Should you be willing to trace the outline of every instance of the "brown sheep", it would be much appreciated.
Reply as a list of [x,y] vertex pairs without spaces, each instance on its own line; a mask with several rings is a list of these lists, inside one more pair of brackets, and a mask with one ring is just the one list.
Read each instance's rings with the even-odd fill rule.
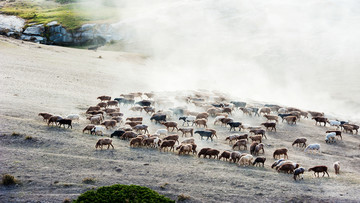
[[126,118],[126,121],[141,121],[144,119],[141,117],[130,117]]
[[253,136],[249,136],[249,137],[252,141],[253,142],[259,141],[261,144],[262,140],[262,136],[260,135],[257,135]]
[[[184,145],[180,145],[179,148],[179,154],[183,153],[183,154],[187,153],[188,154],[191,152],[193,152],[193,154],[197,151],[195,150],[194,152],[194,145],[192,144],[188,144]],[[196,147],[195,148],[196,150]]]
[[295,168],[293,164],[289,163],[287,163],[282,165],[276,170],[279,172],[284,171],[282,172],[289,173],[293,173]]
[[286,116],[285,118],[284,116],[284,121],[285,119],[287,123],[290,124],[296,124],[297,118],[296,116]]
[[116,121],[114,120],[106,120],[102,123],[100,124],[103,125],[106,127],[107,130],[109,127],[114,128],[116,125]]
[[324,117],[313,117],[312,119],[316,121],[316,126],[318,122],[321,127],[321,123],[324,123],[324,126],[326,126],[326,124],[328,121],[328,119]]
[[187,133],[190,133],[191,136],[193,136],[194,129],[192,128],[179,128],[178,131],[182,132],[182,136],[186,135],[184,136],[186,136]]
[[113,101],[109,101],[107,102],[107,106],[110,106],[108,107],[113,106],[118,106],[119,102],[118,104],[118,101],[114,100]]
[[147,138],[143,139],[142,144],[142,145],[146,146],[155,147],[154,140],[157,138],[155,137],[149,137],[151,138]]
[[139,132],[140,130],[140,132],[144,131],[144,133],[149,133],[148,128],[148,126],[143,124],[139,124],[135,126],[134,125],[133,130],[136,130],[134,131]]
[[132,121],[130,122],[126,122],[125,125],[130,125],[132,128],[136,126],[137,125],[142,124],[142,121]]
[[109,108],[104,110],[106,111],[105,112],[108,114],[115,113],[116,112],[120,112],[120,108],[111,109]]
[[143,108],[144,107],[138,106],[134,106],[132,107],[128,110],[133,111],[137,111],[142,112]]
[[264,115],[265,119],[266,117],[268,121],[274,120],[274,121],[278,122],[278,116],[272,115]]
[[307,139],[303,137],[299,138],[297,138],[292,144],[293,147],[296,143],[297,146],[301,145],[301,147],[306,147],[306,143]]
[[135,132],[130,131],[126,131],[120,138],[124,140],[126,139],[129,140],[129,139],[137,137],[138,133],[137,135]]
[[116,117],[112,117],[111,120],[114,120],[118,123],[122,123],[122,121],[123,121],[121,116],[114,116]]
[[267,131],[270,127],[272,132],[272,130],[275,130],[276,133],[276,123],[261,123],[262,126],[263,124],[266,128]]
[[154,113],[155,113],[155,108],[154,107],[146,106],[142,108],[144,109],[144,111],[149,114]]
[[108,96],[102,95],[104,96],[100,96],[96,98],[99,99],[102,101],[109,101],[112,99],[110,98],[112,97]]
[[219,160],[221,160],[221,158],[227,159],[226,160],[227,162],[230,157],[231,153],[230,151],[224,151],[224,153],[223,151],[219,157]]
[[63,117],[57,116],[51,116],[48,120],[48,126],[49,126],[51,122],[52,126],[53,126],[54,122],[56,126],[57,124],[57,120],[61,119]]
[[226,113],[231,115],[232,113],[232,109],[227,107],[226,107],[222,109],[222,113]]
[[178,135],[170,135],[163,138],[165,139],[162,140],[173,140],[177,142],[178,142],[179,145],[179,139],[178,141],[179,137]]
[[352,134],[353,134],[354,127],[350,125],[344,125],[342,126],[346,134],[348,132]]
[[320,117],[324,116],[324,113],[316,112],[312,111],[308,111],[308,114],[309,112],[311,116],[314,117]]
[[43,121],[45,121],[45,122],[49,120],[50,117],[52,117],[52,114],[46,113],[39,113],[38,116],[42,116],[43,117]]
[[259,152],[262,150],[263,155],[264,153],[264,145],[265,144],[261,143],[257,145],[256,146],[254,151],[254,155],[258,156]]
[[102,120],[103,119],[99,116],[92,116],[94,117],[90,117],[90,120],[91,124],[100,124],[100,123]]
[[87,109],[86,113],[87,113],[91,111],[99,111],[100,109],[100,107],[98,106],[91,106]]
[[97,142],[95,146],[96,150],[99,146],[102,151],[103,144],[104,145],[108,145],[108,147],[108,149],[107,147],[108,150],[111,145],[114,150],[114,146],[112,144],[112,139],[110,138],[100,138]]
[[[170,148],[170,152],[172,148],[173,152],[174,150],[175,141],[173,140],[164,140],[163,142],[162,140],[160,147],[160,151],[164,148],[168,149],[169,146]],[[165,152],[165,149],[164,150]]]
[[85,131],[89,131],[90,134],[91,130],[96,126],[92,124],[88,124],[83,130],[83,134]]
[[263,112],[263,114],[270,114],[271,112],[271,108],[267,107],[264,107],[260,109],[259,112],[260,116]]
[[212,107],[208,109],[207,108],[207,113],[213,117],[217,114],[220,113],[222,113],[222,110],[219,108]]
[[174,129],[178,130],[177,125],[177,123],[172,121],[168,121],[170,122],[159,122],[163,125],[166,126],[166,127],[169,132],[169,128],[172,128],[172,133],[174,130]]
[[328,176],[329,178],[329,175],[327,171],[328,167],[327,169],[327,166],[321,165],[320,166],[316,166],[308,169],[308,171],[314,171],[314,175],[316,178],[316,174],[317,172],[319,178],[319,173],[322,172],[323,172],[323,178],[325,174],[325,172]]
[[142,137],[135,137],[137,138],[132,138],[130,141],[130,147],[133,146],[138,145],[136,146],[141,146],[143,139]]
[[206,127],[207,129],[207,120],[203,118],[201,119],[197,119],[194,121],[195,125],[196,126],[202,127],[200,126],[203,125],[205,129]]
[[264,162],[265,164],[266,158],[262,156],[261,157],[257,157],[254,161],[253,164],[254,166],[258,166],[258,165],[262,164],[262,167],[264,167]]
[[198,156],[200,159],[201,155],[204,155],[205,158],[206,152],[207,151],[212,148],[203,148],[199,151]]
[[115,117],[116,116],[122,116],[125,114],[118,112],[112,112],[114,113],[109,113],[109,116]]
[[238,140],[232,147],[232,148],[234,151],[236,147],[240,148],[238,149],[241,150],[241,146],[242,146],[246,149],[245,150],[247,149],[247,144],[246,146],[247,142],[245,139],[241,139],[243,140]]
[[230,158],[231,156],[230,161],[234,161],[232,162],[237,163],[240,159],[242,156],[243,155],[239,152],[235,151],[233,152],[231,152],[230,156]]
[[276,159],[276,156],[279,156],[279,159],[282,154],[283,154],[285,159],[286,156],[288,160],[288,154],[287,156],[288,149],[284,148],[279,148],[281,149],[276,149],[273,154],[273,158]]
[[227,124],[228,123],[233,121],[233,119],[229,118],[222,118],[220,119],[221,123],[221,127],[224,123],[225,127]]
[[104,115],[104,111],[98,110],[94,111],[90,111],[86,113],[88,114],[95,115],[101,114],[103,116]]
[[215,149],[211,149],[207,150],[205,154],[205,159],[208,155],[210,160],[213,155],[215,160],[217,157],[218,159],[218,153],[219,155],[220,151]]
[[208,113],[204,112],[205,113],[201,113],[196,116],[196,119],[203,119],[207,120],[209,115]]
[[105,102],[101,102],[96,105],[102,108],[106,108],[107,107],[107,103]]
[[255,152],[255,150],[256,146],[260,143],[254,142],[250,145],[250,154],[254,154]]
[[265,134],[265,130],[259,129],[253,129],[255,130],[251,130],[248,132],[253,133],[256,135],[262,135],[263,138],[264,136],[267,140],[267,138]]

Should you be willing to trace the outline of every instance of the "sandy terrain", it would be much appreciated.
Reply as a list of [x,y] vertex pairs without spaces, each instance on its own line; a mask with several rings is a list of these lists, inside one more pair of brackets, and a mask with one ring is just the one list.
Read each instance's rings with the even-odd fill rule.
[[[22,184],[11,187],[0,186],[0,202],[60,202],[67,198],[75,199],[79,194],[92,188],[119,183],[145,185],[175,200],[179,194],[190,195],[190,202],[267,202],[284,201],[301,202],[305,201],[336,202],[358,202],[360,198],[360,181],[359,174],[360,161],[359,146],[360,142],[359,135],[343,134],[343,141],[339,140],[336,144],[325,144],[324,139],[325,130],[334,128],[315,126],[311,119],[301,120],[295,127],[279,122],[277,133],[268,131],[265,150],[266,161],[265,168],[241,167],[224,161],[204,159],[191,156],[180,156],[171,152],[160,152],[156,149],[130,148],[127,141],[114,139],[115,150],[95,150],[94,145],[99,137],[81,133],[87,122],[83,113],[88,106],[97,104],[96,96],[105,94],[115,96],[132,91],[151,91],[146,83],[152,81],[144,76],[152,71],[143,68],[144,58],[138,55],[116,52],[82,50],[33,44],[0,37],[0,123],[1,127],[0,146],[0,172],[14,175]],[[279,174],[269,167],[273,163],[272,152],[278,147],[287,147],[289,151],[289,158],[307,168],[320,164],[329,166],[330,178],[314,178],[313,173],[306,172],[302,181],[294,182],[291,175]],[[49,127],[36,115],[40,112],[46,112],[62,115],[77,113],[82,116],[80,122],[75,124],[72,130]],[[217,129],[219,138],[212,141],[200,140],[199,135],[194,135],[199,148],[207,146],[221,150],[232,149],[224,139],[230,134],[228,128],[210,125]],[[306,154],[298,148],[290,146],[296,137],[308,137],[308,143],[320,143],[322,147],[322,154]],[[254,125],[258,125],[266,120],[262,117],[248,118],[238,111],[232,116],[237,120]],[[145,124],[150,126],[151,133],[162,126],[151,123],[147,114],[143,113]],[[336,161],[341,161],[341,175],[335,176],[332,164]],[[141,115],[127,111],[129,107],[121,106],[121,110],[126,116]],[[83,184],[82,180],[87,177],[95,178],[95,184]],[[23,135],[10,136],[13,131]],[[33,140],[25,140],[25,136],[32,136]],[[166,93],[174,97],[176,93]],[[213,124],[213,117],[208,121]]]

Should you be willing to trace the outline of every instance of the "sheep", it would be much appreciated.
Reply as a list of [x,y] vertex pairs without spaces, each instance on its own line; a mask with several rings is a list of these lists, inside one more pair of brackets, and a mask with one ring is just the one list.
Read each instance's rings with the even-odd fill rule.
[[118,106],[119,102],[115,100],[111,101],[108,101],[107,104],[108,107],[113,106]]
[[335,132],[336,134],[336,136],[340,136],[340,137],[342,141],[342,136],[341,131],[337,130],[329,130],[325,132],[328,133]]
[[334,132],[330,132],[332,133],[327,133],[325,137],[325,142],[328,143],[336,142],[335,137],[336,139],[336,133]]
[[129,140],[129,139],[137,137],[139,135],[137,133],[130,131],[126,131],[120,138],[124,140],[126,139]]
[[72,120],[70,119],[59,119],[58,118],[57,123],[59,123],[59,127],[60,129],[61,125],[64,125],[64,129],[66,124],[67,126],[68,124],[68,129],[70,126],[72,130]]
[[218,113],[223,113],[222,109],[218,108],[216,108],[212,107],[212,108],[207,109],[207,113],[213,117]]
[[264,154],[264,145],[265,144],[261,143],[257,145],[256,146],[254,151],[254,155],[258,156],[258,155],[261,149],[263,154]]
[[246,102],[234,101],[230,101],[230,103],[232,103],[235,107],[242,108],[246,106]]
[[129,117],[125,119],[127,120],[125,121],[143,121],[143,117]]
[[242,107],[240,107],[240,110],[244,113],[242,114],[252,116],[251,111],[252,113],[251,109]]
[[296,143],[297,146],[301,145],[301,147],[306,147],[306,143],[307,139],[303,137],[299,138],[297,138],[292,144],[293,147]]
[[229,117],[228,116],[228,114],[226,113],[216,113],[215,115],[216,117],[215,118],[219,116]]
[[142,124],[142,121],[129,121],[131,122],[126,122],[125,125],[128,125],[132,128],[136,126],[137,125]]
[[109,101],[112,99],[110,98],[112,97],[108,96],[102,95],[104,96],[100,96],[96,98],[99,99],[102,101]]
[[43,117],[43,121],[45,121],[45,122],[49,120],[49,118],[53,116],[52,114],[46,113],[39,113],[38,116],[42,116]]
[[273,154],[273,157],[275,160],[276,156],[280,156],[279,157],[283,154],[285,159],[286,156],[288,160],[288,154],[287,156],[288,149],[284,148],[279,148],[281,149],[276,149]]
[[290,163],[285,163],[287,164],[282,164],[278,169],[277,167],[277,171],[280,172],[282,171],[286,173],[293,173],[295,168],[294,169],[294,165]]
[[172,121],[168,121],[170,122],[159,122],[163,125],[166,126],[166,127],[169,132],[169,128],[172,128],[172,133],[175,129],[178,130],[177,125],[177,123]]
[[204,119],[207,120],[209,115],[208,113],[201,113],[196,116],[196,120],[200,119]]
[[276,170],[278,170],[282,165],[287,164],[292,164],[294,166],[294,170],[295,169],[299,167],[299,164],[289,160],[285,160],[287,161],[283,161],[277,164],[276,166]]
[[324,116],[324,113],[316,112],[312,111],[308,111],[308,114],[309,112],[311,116],[314,117],[320,117]]
[[192,128],[179,128],[178,131],[182,132],[182,136],[184,136],[185,135],[186,137],[186,134],[190,133],[191,136],[193,136],[194,129]]
[[[227,137],[226,137],[225,141],[228,140],[229,140],[229,144],[232,143],[233,140],[237,140],[240,135],[236,134],[232,134],[234,135],[231,135]],[[246,138],[247,140],[247,135]]]
[[316,166],[308,169],[308,171],[314,171],[314,175],[316,178],[316,174],[317,172],[319,178],[319,173],[322,172],[323,172],[323,178],[325,174],[325,172],[328,176],[329,178],[329,175],[327,171],[328,167],[323,165],[319,165],[321,166]]
[[[184,153],[185,155],[186,151],[188,155],[190,152],[193,152],[193,154],[196,153],[196,145],[191,144],[187,144],[185,145],[181,145],[177,148],[179,148],[179,154]],[[195,145],[195,149],[194,147]]]
[[116,117],[112,117],[111,120],[115,120],[116,122],[121,124],[123,122],[123,118],[120,116],[114,116]]
[[248,166],[252,165],[253,156],[249,154],[246,155],[241,157],[239,161],[239,166],[244,165],[244,166],[246,165],[250,165]]
[[86,113],[88,113],[92,111],[99,111],[100,109],[100,107],[98,106],[91,106],[87,109]]
[[336,126],[336,130],[337,129],[340,127],[341,123],[340,121],[334,120],[328,120],[327,123],[331,126]]
[[261,136],[266,138],[267,139],[266,135],[265,134],[265,130],[259,129],[255,129],[257,130],[251,130],[248,132],[253,133],[255,134],[253,135],[261,135]]
[[194,144],[195,143],[195,139],[193,138],[186,138],[188,139],[184,139],[181,143],[182,144]]
[[267,131],[270,127],[272,132],[272,130],[275,130],[276,133],[276,123],[261,123],[262,126],[263,124],[266,128]]
[[[301,173],[302,175],[305,171],[306,170],[302,167],[295,169],[293,179],[294,177],[295,182],[296,181],[296,177],[299,177]],[[303,180],[303,177],[302,178]]]
[[255,166],[258,165],[262,164],[262,167],[264,167],[264,162],[265,164],[266,158],[262,156],[261,157],[257,157],[252,164],[253,165]]
[[209,131],[212,132],[212,136],[216,136],[218,139],[216,132],[216,130],[208,128],[206,128],[205,131]]
[[221,160],[221,158],[227,159],[226,160],[227,162],[230,157],[231,153],[230,151],[225,151],[223,152],[222,152],[218,159]]
[[221,122],[221,119],[226,118],[225,116],[216,116],[214,120],[214,125],[216,125],[216,123]]
[[231,115],[232,113],[232,109],[228,107],[226,107],[222,109],[222,113],[226,113]]
[[52,127],[55,122],[55,125],[57,125],[57,121],[60,119],[62,119],[62,117],[58,116],[51,116],[48,120],[48,126],[49,126],[51,122],[52,125]]
[[278,122],[278,116],[274,115],[264,115],[265,119],[266,117],[268,121],[274,120],[274,121]]
[[226,124],[233,121],[233,119],[231,118],[223,118],[219,120],[221,121],[221,127],[224,123],[224,126],[228,125]]
[[296,117],[300,122],[301,117],[301,113],[298,111],[290,111],[289,114],[293,115],[291,116],[296,116]]
[[135,126],[134,125],[133,130],[136,130],[134,131],[139,132],[140,130],[140,132],[144,131],[144,133],[149,133],[148,128],[148,126],[143,124],[139,124]]
[[271,168],[273,168],[280,164],[282,162],[286,160],[282,158],[283,159],[280,159],[276,161],[272,164]]
[[[174,148],[175,142],[174,140],[165,140],[161,142],[160,147],[160,151],[164,148],[168,149],[169,146],[170,148],[170,152],[172,148],[174,152]],[[165,149],[164,150],[165,152]]]
[[128,110],[133,111],[135,112],[136,111],[142,112],[143,108],[144,107],[138,106],[134,106],[132,107]]
[[239,128],[239,132],[240,131],[242,123],[240,122],[235,122],[231,121],[226,124],[230,126],[230,132],[233,128],[235,132],[236,128],[237,126]]
[[143,107],[147,107],[151,106],[152,101],[148,100],[141,100],[143,101],[139,101],[135,103],[135,104],[139,105]]
[[254,154],[255,152],[255,150],[256,146],[260,143],[254,142],[250,145],[250,154]]
[[278,113],[281,114],[283,114],[287,112],[287,109],[285,108],[280,108],[279,110],[278,108]]
[[155,134],[158,135],[165,135],[165,137],[168,133],[168,130],[166,129],[159,129],[157,130],[156,130]]
[[117,130],[113,132],[110,137],[111,137],[111,138],[115,136],[119,137],[119,138],[123,136],[123,134],[127,131],[121,130]]
[[316,144],[312,144],[308,145],[304,151],[305,152],[308,150],[315,151],[315,150],[320,153],[321,153],[320,148],[320,144],[314,143]]
[[213,137],[212,139],[213,133],[210,131],[204,131],[200,130],[202,131],[195,131],[195,134],[199,134],[202,140],[204,138],[202,137],[207,137],[207,141],[210,137],[211,141],[213,141]]
[[102,150],[103,145],[108,145],[108,149],[107,147],[108,150],[111,145],[114,150],[114,146],[112,144],[112,139],[110,138],[100,138],[97,142],[95,146],[96,150],[98,147]]
[[201,155],[205,156],[203,157],[206,158],[206,152],[210,149],[212,148],[203,148],[199,151],[198,156],[200,159]]
[[282,118],[282,123],[284,121],[285,117],[290,116],[295,116],[289,113],[279,113],[278,116]]
[[187,126],[189,126],[189,122],[191,122],[193,127],[194,123],[195,119],[196,121],[196,117],[194,116],[182,116],[184,117],[179,117],[179,120],[183,120],[183,125],[182,123],[183,127],[186,122],[187,124]]
[[97,104],[98,107],[105,108],[107,107],[107,103],[105,102],[101,102]]
[[203,124],[204,128],[207,128],[207,120],[203,118],[201,119],[197,119],[194,121],[195,125],[201,127],[201,124],[202,126]]
[[247,144],[246,146],[247,142],[247,141],[243,139],[242,140],[238,140],[232,147],[232,148],[234,151],[236,147],[240,148],[238,149],[241,150],[241,146],[242,146],[246,149],[245,150],[247,149]]
[[263,114],[261,113],[266,114],[270,114],[271,113],[271,109],[268,107],[264,107],[259,110],[259,114]]
[[241,153],[236,151],[232,152],[231,151],[230,158],[230,163],[232,160],[235,164],[236,163],[240,160],[241,156]]
[[350,125],[344,125],[342,126],[344,131],[347,132],[351,132],[349,133],[353,134],[354,127]]
[[252,141],[253,142],[259,141],[261,144],[262,140],[262,136],[260,135],[257,135],[253,136],[249,136],[249,137]]
[[321,123],[324,123],[324,126],[326,126],[326,124],[328,121],[328,119],[324,117],[313,117],[312,119],[316,121],[316,126],[318,122],[321,127]]
[[296,116],[287,116],[283,118],[285,119],[287,123],[293,125],[291,124],[296,124],[297,118]]
[[110,126],[112,128],[116,126],[116,121],[114,120],[105,120],[105,121],[100,124],[103,125],[106,127],[107,130]]
[[300,115],[304,117],[304,118],[308,118],[308,112],[302,111],[300,111]]
[[118,112],[115,112],[107,114],[112,117],[118,116],[121,117],[125,114]]
[[210,148],[210,149],[206,151],[204,157],[206,158],[208,155],[210,160],[213,155],[215,160],[217,157],[218,159],[218,154],[221,152],[219,150],[213,149]]
[[143,109],[146,113],[151,115],[151,113],[155,113],[155,108],[154,107],[146,106],[144,107],[143,108]]
[[166,117],[168,116],[165,115],[153,114],[151,118],[150,119],[151,121],[155,120],[155,124],[158,123],[162,122],[160,121],[166,122]]
[[138,137],[134,138],[133,137],[130,141],[130,147],[133,146],[138,145],[136,146],[141,146],[143,139],[144,138]]
[[85,131],[89,131],[90,134],[91,130],[96,126],[92,124],[88,124],[83,130],[82,132],[84,133]]
[[99,135],[97,134],[101,133],[102,137],[106,129],[102,126],[94,125],[96,126],[92,129],[91,130],[91,134]]
[[146,138],[142,140],[142,145],[147,146],[155,147],[155,143],[154,142],[157,137],[149,137],[151,138]]
[[92,124],[100,124],[101,120],[102,120],[100,116],[94,116],[90,118],[91,125]]
[[159,137],[155,137],[154,141],[154,145],[157,149],[158,145],[159,147],[162,141]]
[[163,140],[173,140],[177,142],[178,142],[179,145],[179,139],[178,141],[179,137],[178,135],[170,135],[165,137],[164,136]]
[[333,164],[335,170],[335,174],[340,174],[340,162],[338,161]]

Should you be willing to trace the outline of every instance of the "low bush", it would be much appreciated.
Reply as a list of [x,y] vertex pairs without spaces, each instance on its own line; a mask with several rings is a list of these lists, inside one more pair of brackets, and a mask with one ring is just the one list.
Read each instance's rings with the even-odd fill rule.
[[7,186],[11,185],[16,184],[16,178],[15,180],[14,176],[8,174],[4,174],[2,178],[2,184],[6,186]]

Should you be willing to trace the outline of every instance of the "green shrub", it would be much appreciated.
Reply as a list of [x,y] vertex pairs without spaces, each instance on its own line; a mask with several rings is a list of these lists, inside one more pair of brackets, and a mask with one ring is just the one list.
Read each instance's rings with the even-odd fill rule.
[[95,183],[95,179],[94,178],[90,178],[88,177],[86,178],[85,178],[81,181],[85,184],[94,184]]
[[95,190],[91,190],[84,193],[80,195],[77,199],[72,202],[77,203],[84,203],[88,202],[95,203],[110,202],[108,203],[115,202],[176,202],[162,195],[160,195],[156,192],[146,187],[134,185],[126,185],[116,184],[116,185],[100,187],[99,189]]
[[26,135],[25,140],[32,140],[34,138],[31,136],[27,136]]
[[7,186],[11,185],[16,184],[16,180],[15,180],[14,176],[8,174],[4,174],[2,178],[2,184],[6,186]]

